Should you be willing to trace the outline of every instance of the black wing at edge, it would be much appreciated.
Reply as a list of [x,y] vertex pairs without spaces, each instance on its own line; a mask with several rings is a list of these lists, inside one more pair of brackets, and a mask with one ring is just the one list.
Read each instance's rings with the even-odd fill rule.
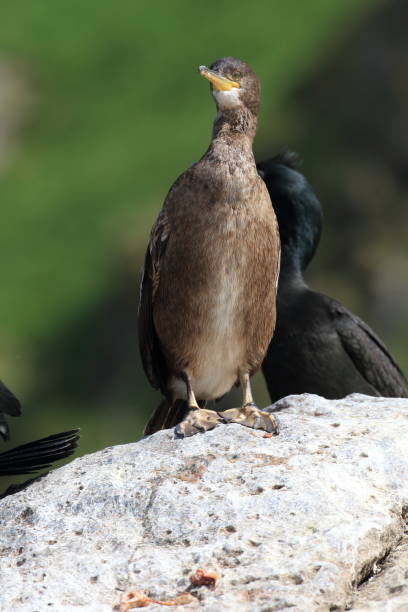
[[360,373],[378,392],[380,396],[389,397],[408,397],[408,386],[407,381],[401,369],[386,347],[366,323],[343,307],[340,303],[336,302],[332,307],[337,331],[344,349],[352,360],[355,366]]
[[79,429],[75,429],[56,434],[25,444],[16,447],[0,454],[0,476],[9,475],[33,474],[39,470],[49,468],[53,462],[68,457],[74,452],[77,447],[80,436]]
[[19,416],[21,413],[21,406],[19,401],[9,389],[0,381],[0,413],[4,413],[13,416]]
[[6,419],[3,414],[6,414],[12,416],[19,416],[21,413],[21,406],[19,401],[11,391],[0,381],[0,435],[3,439],[5,441],[9,440],[10,436],[9,426]]

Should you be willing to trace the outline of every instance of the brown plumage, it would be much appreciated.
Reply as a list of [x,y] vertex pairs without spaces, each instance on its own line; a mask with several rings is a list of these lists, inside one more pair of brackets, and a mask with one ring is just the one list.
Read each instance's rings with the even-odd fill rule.
[[142,281],[139,314],[139,331],[140,347],[144,368],[151,384],[160,390],[165,398],[150,420],[145,433],[152,433],[185,417],[185,399],[191,412],[178,429],[178,434],[189,435],[199,430],[213,427],[221,420],[216,412],[199,409],[198,404],[222,396],[239,380],[243,386],[244,400],[241,409],[221,413],[223,419],[276,432],[276,426],[273,417],[254,408],[248,378],[259,369],[273,333],[275,322],[275,297],[278,274],[280,246],[277,225],[266,186],[257,172],[252,150],[252,143],[256,128],[259,100],[259,83],[257,77],[245,63],[231,58],[223,58],[213,64],[210,70],[200,66],[200,73],[210,81],[218,112],[214,125],[212,141],[205,155],[178,178],[170,190],[151,233],[146,255]]

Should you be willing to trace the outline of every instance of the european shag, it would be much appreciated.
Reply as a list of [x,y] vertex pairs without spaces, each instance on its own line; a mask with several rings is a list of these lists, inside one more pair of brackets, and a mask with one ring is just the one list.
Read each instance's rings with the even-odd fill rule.
[[[42,469],[48,469],[53,462],[70,456],[76,448],[79,437],[79,428],[56,434],[25,444],[16,447],[0,454],[0,476],[11,475],[15,475],[32,474]],[[21,413],[20,403],[11,391],[0,381],[0,415],[1,419],[0,424],[1,428],[0,433],[4,440],[9,439],[9,429],[3,414],[14,416],[19,416]]]
[[[274,417],[254,406],[249,379],[260,367],[275,327],[275,299],[280,253],[278,228],[268,192],[257,172],[252,149],[252,142],[256,131],[260,92],[259,80],[247,64],[231,57],[218,59],[210,68],[201,65],[198,72],[209,81],[217,109],[210,146],[202,158],[183,173],[172,186],[152,230],[145,259],[139,310],[139,337],[142,360],[147,377],[153,386],[160,389],[165,400],[154,413],[145,430],[148,434],[181,421],[175,430],[178,435],[189,435],[212,428],[222,421],[233,422],[275,433],[277,429]],[[243,395],[242,407],[218,413],[202,408],[204,402],[223,396],[236,382],[241,384]],[[184,420],[186,401],[189,411]]]
[[321,205],[310,185],[302,174],[296,171],[297,162],[295,154],[286,153],[259,164],[258,169],[268,188],[278,220],[282,246],[282,257],[277,299],[277,321],[274,336],[262,366],[263,373],[273,402],[291,394],[312,393],[331,399],[338,399],[355,392],[373,396],[408,397],[407,382],[401,370],[385,346],[366,323],[332,298],[312,290],[306,284],[303,274],[314,255],[320,239],[322,223]]

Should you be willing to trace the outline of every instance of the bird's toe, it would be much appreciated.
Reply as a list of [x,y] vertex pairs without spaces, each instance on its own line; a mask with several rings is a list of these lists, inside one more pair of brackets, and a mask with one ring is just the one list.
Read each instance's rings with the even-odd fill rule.
[[229,423],[237,423],[254,429],[258,429],[277,435],[279,432],[278,423],[275,416],[267,412],[261,410],[253,405],[249,405],[239,408],[234,408],[218,413],[224,422]]
[[210,430],[217,426],[221,422],[222,422],[217,412],[215,411],[203,409],[195,409],[190,411],[185,419],[175,427],[175,432],[178,437],[187,437]]

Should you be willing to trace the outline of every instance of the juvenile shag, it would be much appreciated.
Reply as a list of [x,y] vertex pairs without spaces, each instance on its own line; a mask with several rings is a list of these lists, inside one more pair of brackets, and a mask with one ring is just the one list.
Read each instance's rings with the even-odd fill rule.
[[364,321],[353,314],[334,299],[310,289],[304,280],[303,273],[314,255],[320,239],[322,223],[321,205],[310,185],[302,174],[295,170],[297,157],[291,153],[286,153],[258,165],[258,169],[268,188],[278,221],[282,248],[282,257],[277,299],[277,321],[274,336],[262,366],[263,373],[273,402],[290,394],[313,393],[331,399],[338,399],[355,392],[373,396],[408,397],[407,382],[401,370],[385,346]]
[[[0,476],[11,475],[32,474],[42,469],[48,469],[53,462],[70,456],[76,448],[79,437],[79,428],[56,434],[25,444],[16,447],[0,454]],[[20,403],[11,391],[0,381],[0,415],[1,419],[0,424],[1,428],[0,433],[4,440],[9,439],[9,431],[7,423],[3,415],[18,416],[22,413]]]
[[[217,109],[210,146],[202,158],[183,173],[172,186],[151,233],[144,264],[139,311],[139,339],[143,366],[151,384],[160,390],[165,399],[154,413],[145,430],[148,434],[178,422],[176,432],[180,435],[189,435],[212,428],[220,422],[237,422],[250,427],[276,432],[276,422],[273,416],[258,409],[253,401],[249,379],[260,367],[273,333],[275,322],[275,299],[279,262],[279,238],[276,220],[265,184],[258,174],[252,151],[252,142],[256,132],[260,89],[258,78],[248,65],[234,58],[226,57],[218,60],[208,68],[201,66],[198,72],[209,81]],[[237,381],[241,384],[243,395],[242,407],[218,413],[201,407],[207,401],[224,395]],[[184,420],[186,401],[189,412]]]

